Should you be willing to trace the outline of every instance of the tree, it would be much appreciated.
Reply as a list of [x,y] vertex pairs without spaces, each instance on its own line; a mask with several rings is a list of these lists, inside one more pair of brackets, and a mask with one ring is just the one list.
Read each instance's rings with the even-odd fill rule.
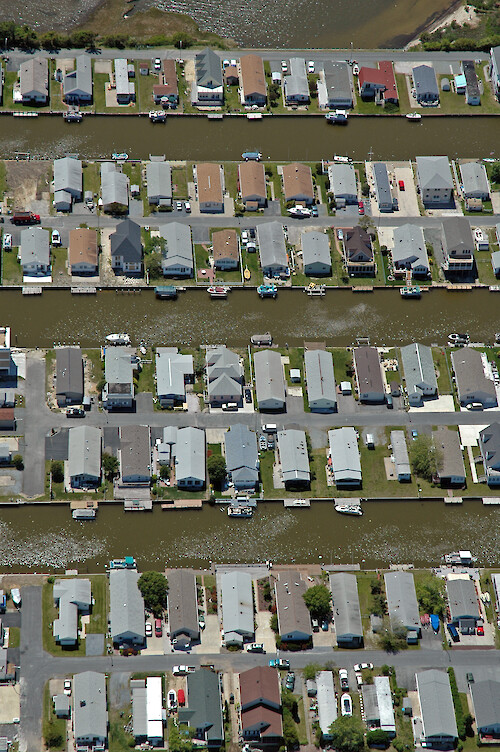
[[278,630],[278,619],[277,614],[273,614],[271,617],[270,622],[270,627],[272,631],[276,634],[277,634]]
[[163,480],[168,479],[170,475],[170,471],[168,466],[166,465],[161,465],[160,468],[160,478]]
[[339,752],[361,752],[364,746],[364,732],[360,719],[354,716],[341,716],[331,724],[330,729],[332,747]]
[[443,595],[444,582],[435,577],[431,577],[423,581],[419,581],[416,585],[416,592],[418,601],[421,608],[424,612],[429,614],[433,613],[443,617],[445,610],[445,603]]
[[225,459],[222,455],[212,454],[207,461],[207,469],[210,481],[214,487],[220,489],[227,475],[226,463]]
[[153,571],[143,572],[138,581],[138,587],[143,597],[146,608],[152,611],[155,617],[160,617],[167,604],[167,597],[168,581],[162,573]]
[[318,672],[322,670],[321,666],[318,664],[312,663],[306,665],[303,670],[303,675],[304,679],[309,680],[314,680]]
[[500,183],[500,164],[496,163],[495,163],[492,168],[491,173],[491,178],[494,183]]
[[62,462],[57,460],[53,460],[51,464],[51,471],[52,479],[53,483],[64,483],[64,467]]
[[163,273],[161,260],[161,256],[158,252],[154,252],[149,255],[145,257],[144,264],[145,268],[147,271],[151,280],[157,280],[163,278]]
[[14,467],[18,470],[23,470],[24,468],[24,463],[22,455],[18,454],[16,454],[12,459],[12,463]]
[[283,721],[283,738],[287,749],[290,750],[296,749],[299,745],[299,741],[296,724],[299,722],[297,702],[291,691],[285,688],[282,693]]
[[306,591],[303,596],[306,605],[310,612],[312,617],[319,618],[327,616],[330,612],[331,595],[329,589],[324,585],[314,585]]
[[384,650],[388,653],[396,653],[401,650],[406,649],[407,645],[406,638],[406,628],[402,627],[396,627],[392,630],[387,630],[379,636],[379,642],[380,648]]
[[378,748],[382,748],[386,749],[389,747],[390,741],[388,733],[384,729],[379,728],[369,731],[368,731],[366,739],[368,747],[375,746]]
[[437,471],[437,451],[432,439],[429,435],[421,434],[411,443],[410,456],[413,472],[418,476],[430,482]]
[[108,453],[103,453],[102,458],[102,464],[104,471],[105,476],[107,480],[112,481],[115,476],[118,475],[119,465],[118,459],[115,456]]
[[52,720],[47,723],[44,730],[44,734],[45,744],[48,749],[52,749],[53,748],[57,749],[61,747],[63,743],[63,739],[62,735],[59,731],[54,722]]

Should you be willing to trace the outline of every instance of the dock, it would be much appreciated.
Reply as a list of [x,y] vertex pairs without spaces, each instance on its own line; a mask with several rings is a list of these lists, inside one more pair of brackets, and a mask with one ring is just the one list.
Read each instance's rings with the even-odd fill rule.
[[209,120],[222,120],[223,118],[223,114],[221,113],[210,113],[206,115]]
[[309,508],[311,504],[310,499],[303,499],[287,498],[283,500],[284,508]]
[[155,294],[157,298],[162,299],[177,299],[177,289],[175,285],[168,285],[166,286],[159,286],[155,287]]
[[500,505],[500,497],[483,497],[482,500],[483,505],[487,506]]
[[23,287],[22,290],[22,295],[42,295],[44,289],[40,286],[31,286],[29,287]]
[[445,504],[462,504],[463,502],[463,497],[445,496],[444,499]]
[[359,293],[370,293],[374,290],[373,286],[352,286],[351,288],[352,292]]
[[96,287],[92,287],[88,286],[90,287],[71,287],[71,294],[95,294],[97,293],[97,289]]
[[173,510],[194,510],[192,509],[200,510],[202,509],[203,501],[202,499],[175,499],[168,503],[162,503],[161,506],[162,511]]
[[16,111],[11,114],[15,117],[29,117],[33,118],[34,117],[38,117],[39,113],[35,111]]

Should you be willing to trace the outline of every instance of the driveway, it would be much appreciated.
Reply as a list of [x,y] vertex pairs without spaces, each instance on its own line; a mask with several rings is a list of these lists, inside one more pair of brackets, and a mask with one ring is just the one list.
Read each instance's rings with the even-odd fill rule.
[[[416,218],[420,216],[420,212],[419,208],[413,171],[410,162],[405,165],[394,167],[394,192],[398,199],[399,207],[399,216]],[[399,181],[404,181],[405,191],[399,190]]]

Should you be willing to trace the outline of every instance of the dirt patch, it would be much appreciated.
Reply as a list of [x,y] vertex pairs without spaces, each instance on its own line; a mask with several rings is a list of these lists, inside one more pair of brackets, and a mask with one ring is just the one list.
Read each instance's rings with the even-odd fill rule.
[[44,192],[47,193],[51,177],[52,162],[38,161],[24,161],[8,160],[6,163],[8,195],[13,198],[13,205],[15,209],[24,209],[29,206],[31,202],[42,200]]

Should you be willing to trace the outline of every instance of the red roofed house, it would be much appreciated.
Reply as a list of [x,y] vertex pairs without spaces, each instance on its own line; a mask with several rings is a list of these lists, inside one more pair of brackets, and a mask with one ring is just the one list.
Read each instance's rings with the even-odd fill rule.
[[241,726],[243,740],[247,743],[253,743],[266,750],[279,749],[283,742],[283,731],[280,686],[278,672],[269,666],[259,666],[240,674]]
[[378,68],[361,67],[358,78],[360,92],[363,99],[375,99],[381,97],[385,103],[389,103],[398,104],[398,93],[392,63],[389,61],[380,61]]

